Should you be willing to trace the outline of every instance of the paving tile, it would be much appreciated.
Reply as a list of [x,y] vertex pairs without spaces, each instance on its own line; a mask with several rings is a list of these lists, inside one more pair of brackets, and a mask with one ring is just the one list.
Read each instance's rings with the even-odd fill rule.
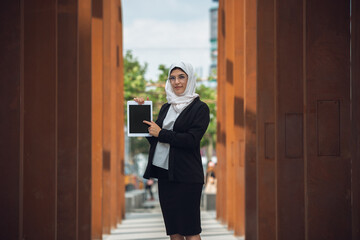
[[[143,209],[136,209],[135,212],[129,213],[120,225],[109,235],[104,236],[104,240],[164,240],[169,238],[166,234],[161,212],[159,206],[158,201],[146,201]],[[244,238],[235,237],[232,231],[227,230],[227,228],[215,219],[216,215],[215,211],[201,211],[202,226],[202,230],[201,236],[202,240],[244,240]]]

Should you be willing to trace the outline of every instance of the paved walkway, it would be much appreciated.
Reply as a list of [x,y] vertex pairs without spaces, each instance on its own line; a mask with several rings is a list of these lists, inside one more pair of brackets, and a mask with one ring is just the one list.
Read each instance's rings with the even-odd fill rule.
[[[156,199],[155,201],[146,201],[143,209],[138,209],[134,212],[127,214],[125,219],[121,225],[119,225],[117,229],[113,230],[111,235],[104,236],[104,240],[168,240],[169,238],[166,234],[161,212],[159,207],[159,203]],[[227,230],[226,226],[222,225],[215,219],[216,213],[213,211],[202,211],[202,230],[201,236],[202,240],[244,240],[244,238],[237,238],[233,236],[233,232]]]

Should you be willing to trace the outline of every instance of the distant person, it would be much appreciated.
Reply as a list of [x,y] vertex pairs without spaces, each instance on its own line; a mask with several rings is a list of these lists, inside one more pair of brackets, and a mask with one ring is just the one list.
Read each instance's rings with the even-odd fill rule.
[[216,167],[215,163],[210,160],[208,163],[207,168],[206,175],[205,188],[204,192],[207,193],[216,193],[217,183],[216,185],[216,180],[215,167]]
[[147,193],[148,191],[150,196],[149,200],[154,200],[153,192],[152,191],[152,187],[154,183],[154,180],[152,179],[148,179],[146,182],[146,184],[145,189]]
[[[161,107],[158,118],[155,122],[143,121],[149,125],[148,131],[153,136],[147,138],[150,144],[150,149],[148,163],[144,176],[145,179],[154,178],[158,178],[158,184],[159,198],[165,224],[167,235],[170,235],[170,240],[199,240],[201,231],[200,212],[200,204],[201,194],[204,182],[204,176],[200,152],[200,142],[209,124],[209,109],[207,105],[199,99],[199,95],[195,93],[196,85],[196,78],[193,67],[189,64],[180,61],[180,63],[171,65],[165,87],[165,90],[168,102]],[[135,98],[134,100],[140,104],[144,103],[144,98]]]

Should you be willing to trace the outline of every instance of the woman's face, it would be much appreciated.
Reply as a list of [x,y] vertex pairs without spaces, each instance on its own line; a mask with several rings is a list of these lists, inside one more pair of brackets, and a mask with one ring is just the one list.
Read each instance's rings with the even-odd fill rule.
[[180,95],[183,94],[186,89],[188,78],[187,74],[183,71],[179,69],[176,69],[171,72],[169,79],[170,82],[173,90],[176,95]]

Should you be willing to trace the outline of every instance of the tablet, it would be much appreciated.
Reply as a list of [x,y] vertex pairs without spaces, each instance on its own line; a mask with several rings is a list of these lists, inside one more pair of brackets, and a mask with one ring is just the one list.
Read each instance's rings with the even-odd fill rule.
[[150,126],[144,123],[143,124],[143,120],[152,121],[152,101],[145,101],[143,105],[142,103],[141,105],[134,101],[128,101],[127,104],[127,124],[128,136],[131,137],[137,137],[142,136],[146,137],[151,136],[148,131],[148,128]]

